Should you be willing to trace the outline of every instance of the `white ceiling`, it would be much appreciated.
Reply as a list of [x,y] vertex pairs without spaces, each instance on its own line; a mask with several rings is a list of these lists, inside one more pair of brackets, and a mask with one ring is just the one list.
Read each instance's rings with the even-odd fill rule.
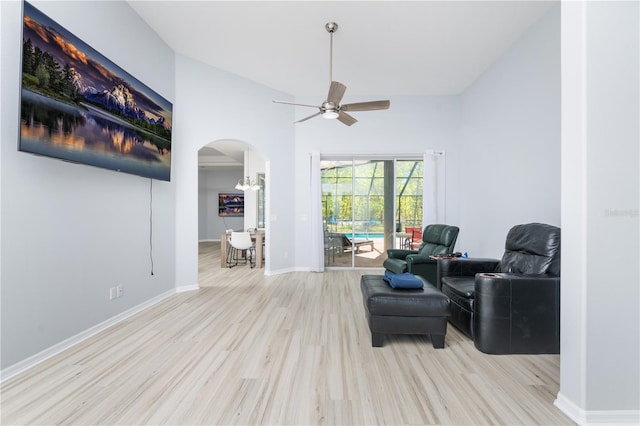
[[225,140],[223,141],[217,141],[214,143],[200,149],[198,153],[198,163],[200,168],[217,167],[225,166],[226,167],[232,166],[237,167],[244,166],[244,150],[248,148],[244,143],[232,140]]
[[340,27],[334,35],[333,78],[347,85],[347,95],[355,96],[444,95],[458,94],[471,84],[533,24],[547,12],[557,1],[241,1],[150,1],[130,0],[129,4],[158,34],[176,52],[296,97],[326,95],[329,84],[329,34],[324,27],[327,22],[336,22]]
[[159,35],[176,52],[295,96],[311,96],[326,94],[329,82],[329,35],[323,26],[330,21],[338,23],[339,28],[334,37],[334,55],[333,78],[347,85],[349,94],[354,96],[437,95],[460,93],[470,84],[555,3],[546,1],[129,1],[130,5]]

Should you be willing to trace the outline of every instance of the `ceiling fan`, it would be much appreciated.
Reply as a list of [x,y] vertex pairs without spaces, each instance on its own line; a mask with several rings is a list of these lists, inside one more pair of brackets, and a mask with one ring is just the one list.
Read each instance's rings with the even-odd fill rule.
[[333,81],[332,77],[333,49],[333,33],[338,29],[338,25],[333,22],[329,22],[324,26],[330,35],[330,85],[327,99],[320,106],[303,104],[272,100],[275,103],[286,104],[299,106],[310,107],[319,109],[319,112],[294,122],[299,123],[320,115],[324,118],[329,119],[336,119],[349,127],[358,121],[355,118],[347,113],[347,111],[367,111],[388,109],[390,105],[390,100],[383,100],[363,102],[339,105],[346,90],[346,86],[338,81]]

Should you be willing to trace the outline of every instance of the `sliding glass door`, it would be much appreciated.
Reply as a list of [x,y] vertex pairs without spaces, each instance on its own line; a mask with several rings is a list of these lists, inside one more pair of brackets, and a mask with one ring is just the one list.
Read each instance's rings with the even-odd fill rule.
[[407,226],[421,226],[422,208],[423,169],[421,159],[341,159],[325,159],[321,160],[322,210],[324,229],[325,255],[325,265],[329,267],[381,267],[389,248],[404,247],[408,240],[404,232]]
[[421,239],[422,232],[423,204],[423,161],[399,160],[396,163],[395,188],[395,219],[397,248],[415,249]]

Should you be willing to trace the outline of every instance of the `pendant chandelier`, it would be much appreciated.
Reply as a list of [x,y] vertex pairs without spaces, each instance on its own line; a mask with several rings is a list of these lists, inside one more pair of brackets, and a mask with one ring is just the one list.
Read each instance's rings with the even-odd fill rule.
[[[249,190],[256,191],[261,189],[256,180],[251,180],[249,175],[244,180],[242,179],[239,180],[235,187],[236,190],[248,191]],[[248,171],[250,170],[249,165],[250,154],[249,151],[245,150],[244,153],[245,170]]]
[[245,180],[241,179],[239,180],[235,187],[235,189],[244,191],[253,190],[251,191],[256,191],[260,189],[260,187],[255,180],[251,180],[249,176],[246,176]]

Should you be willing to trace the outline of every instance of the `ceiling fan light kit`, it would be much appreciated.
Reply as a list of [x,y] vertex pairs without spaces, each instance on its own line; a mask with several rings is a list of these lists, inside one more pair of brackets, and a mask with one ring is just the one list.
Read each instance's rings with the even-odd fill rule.
[[334,119],[338,117],[339,116],[339,112],[337,110],[333,109],[331,110],[326,110],[326,111],[322,113],[323,118],[328,119]]
[[320,115],[326,119],[336,119],[349,127],[358,121],[354,117],[346,113],[346,111],[367,111],[388,109],[391,101],[387,100],[371,101],[340,105],[340,102],[346,91],[346,86],[338,81],[334,81],[332,75],[333,53],[333,33],[338,30],[338,25],[333,22],[328,22],[324,27],[330,35],[330,50],[329,73],[330,86],[326,101],[319,106],[294,103],[274,100],[273,103],[278,103],[298,106],[318,108],[319,112],[306,117],[295,122],[300,123]]

